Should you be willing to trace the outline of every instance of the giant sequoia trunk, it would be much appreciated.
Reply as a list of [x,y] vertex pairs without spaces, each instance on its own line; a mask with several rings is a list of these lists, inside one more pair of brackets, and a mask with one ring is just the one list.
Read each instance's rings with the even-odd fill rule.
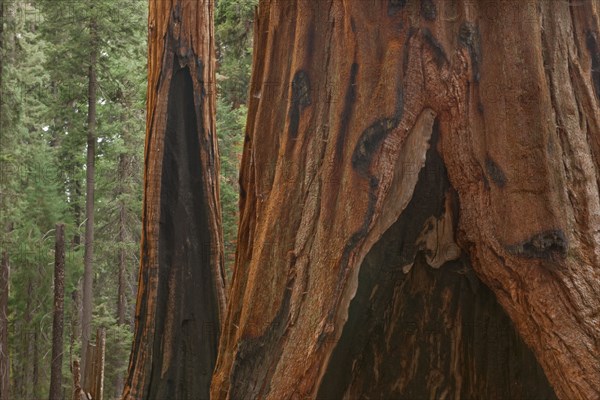
[[214,117],[215,111],[215,92],[210,85],[214,83],[213,3],[209,0],[151,0],[149,12],[149,69],[145,158],[145,178],[141,265],[138,290],[135,335],[128,376],[125,383],[124,398],[165,399],[203,399],[208,397],[211,376],[216,358],[220,317],[224,308],[224,283],[221,223],[218,187],[219,169]]
[[600,203],[600,41],[598,1],[322,0],[261,1],[256,21],[254,63],[241,180],[241,213],[236,264],[211,392],[213,399],[361,398],[588,399],[600,397]]

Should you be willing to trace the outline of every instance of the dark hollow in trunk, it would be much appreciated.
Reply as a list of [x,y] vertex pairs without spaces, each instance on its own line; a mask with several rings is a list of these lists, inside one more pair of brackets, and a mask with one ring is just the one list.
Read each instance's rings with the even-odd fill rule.
[[[197,122],[194,104],[193,82],[187,67],[178,69],[176,60],[170,89],[162,174],[159,243],[159,281],[156,320],[157,333],[154,343],[155,365],[162,367],[153,369],[148,399],[181,398],[208,399],[211,376],[215,364],[218,339],[213,321],[218,321],[218,306],[209,262],[211,239],[204,200]],[[202,371],[193,375],[191,371]]]
[[[372,248],[361,265],[357,292],[350,305],[349,316],[330,359],[318,393],[317,399],[359,398],[368,393],[371,399],[519,399],[523,400],[556,399],[555,395],[534,355],[518,335],[511,321],[496,300],[495,295],[475,274],[466,256],[447,262],[437,269],[428,265],[424,252],[414,246],[431,216],[438,218],[444,213],[444,198],[451,195],[454,212],[458,209],[456,194],[451,188],[443,162],[435,148],[437,134],[435,130],[430,148],[411,201],[403,213]],[[402,267],[411,264],[412,268],[406,273]]]

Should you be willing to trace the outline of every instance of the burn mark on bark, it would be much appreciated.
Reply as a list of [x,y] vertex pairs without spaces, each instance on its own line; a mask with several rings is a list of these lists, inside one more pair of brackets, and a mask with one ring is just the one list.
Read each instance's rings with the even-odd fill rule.
[[218,305],[211,265],[211,236],[209,228],[198,133],[199,120],[194,102],[194,90],[192,77],[188,68],[180,68],[176,58],[173,63],[173,73],[168,100],[161,183],[159,236],[158,245],[158,286],[156,304],[156,327],[152,355],[152,369],[147,398],[208,398],[212,372],[215,364],[219,332]]
[[[440,129],[436,120],[424,168],[420,172],[412,199],[404,212],[373,247],[360,267],[357,291],[349,306],[348,319],[331,355],[317,393],[319,399],[357,398],[366,393],[372,398],[401,398],[405,399],[442,398],[448,393],[455,393],[456,398],[556,398],[533,354],[518,336],[510,320],[496,301],[494,294],[475,275],[467,258],[448,262],[438,270],[427,267],[424,255],[417,250],[415,243],[430,216],[440,217],[444,211],[444,195],[453,193],[443,161],[436,148]],[[401,269],[408,262],[414,262],[414,266],[407,275]],[[496,365],[510,365],[509,369],[498,371]],[[457,199],[453,207],[459,208]]]
[[239,194],[239,195],[241,199],[245,199],[247,197],[247,193],[245,189],[243,181],[242,183],[240,178],[239,180],[238,178]]
[[368,176],[370,167],[373,157],[377,152],[385,139],[390,132],[398,127],[403,116],[404,108],[404,97],[401,85],[398,90],[394,115],[391,117],[379,119],[365,129],[361,135],[353,152],[352,159],[352,166],[358,173],[364,176]]
[[352,165],[355,170],[363,175],[367,175],[370,164],[374,155],[381,145],[383,141],[389,132],[397,127],[398,121],[393,118],[382,118],[371,125],[363,132],[354,150],[352,157]]
[[507,182],[507,178],[503,171],[497,163],[487,154],[485,161],[485,166],[487,174],[498,187],[504,188]]
[[356,100],[356,89],[359,66],[357,63],[353,63],[351,67],[350,76],[350,82],[346,91],[341,119],[340,133],[336,142],[336,161],[340,161],[342,156],[352,114],[353,107]]
[[[348,272],[348,265],[350,256],[353,250],[367,235],[375,213],[375,207],[377,200],[376,192],[379,185],[379,180],[373,176],[369,176],[369,200],[367,208],[367,213],[359,230],[354,233],[346,244],[343,251],[338,274],[336,281],[336,294],[338,302],[345,285]],[[322,331],[317,339],[317,345],[321,347],[330,336],[332,332],[328,332]],[[337,304],[328,311],[327,319],[330,323],[334,320],[337,310]]]
[[508,246],[508,250],[510,253],[521,257],[528,258],[551,259],[557,256],[561,258],[566,257],[568,250],[568,241],[563,231],[559,229],[555,229],[542,232],[535,235],[524,242]]
[[486,175],[482,175],[483,177],[483,182],[485,190],[488,191],[491,189],[489,182],[489,181]]
[[484,107],[481,101],[479,100],[478,99],[477,105],[477,109],[480,114],[484,114]]
[[433,1],[431,0],[422,0],[421,2],[421,6],[420,10],[421,12],[421,16],[425,19],[429,21],[434,21],[436,18],[437,14],[437,10],[435,5]]
[[[379,185],[379,181],[377,177],[371,175],[367,175],[369,180],[369,201],[365,218],[359,230],[354,233],[346,244],[343,251],[336,286],[336,294],[341,294],[346,283],[346,279],[348,271],[348,264],[351,253],[355,248],[367,235],[375,213],[375,207],[377,200],[377,190]],[[439,135],[439,122],[436,120],[434,124],[431,140],[431,145],[426,156],[426,168],[422,169],[419,174],[419,181],[424,180],[428,182],[432,181],[440,181],[433,187],[440,187],[444,194],[448,186],[444,182],[448,181],[446,170],[441,158],[435,149]],[[431,211],[419,212],[423,210],[418,208],[410,214],[420,222],[419,229],[415,228],[416,234],[414,238],[406,241],[406,243],[411,243],[407,248],[410,254],[405,257],[406,260],[413,260],[417,251],[415,243],[425,221],[429,216],[433,215],[439,218],[442,214],[444,210],[444,196],[431,196],[427,197],[430,203],[436,203],[434,207],[436,211]],[[317,344],[322,345],[331,333],[321,332],[318,338]],[[332,322],[337,311],[337,306],[331,308],[328,314],[328,320]],[[417,184],[413,198],[415,198],[418,188],[425,186]],[[421,207],[424,205],[419,202],[417,207]],[[413,202],[412,200],[407,209],[407,211]],[[428,171],[425,176],[424,170]],[[367,170],[364,174],[369,174]],[[401,115],[397,116],[400,120]],[[431,165],[428,169],[427,165]]]
[[433,51],[434,56],[437,67],[442,67],[443,65],[448,63],[448,59],[441,43],[436,39],[428,28],[424,28],[422,32],[426,43],[430,46]]
[[389,17],[394,15],[405,7],[407,3],[407,0],[389,0],[388,5],[388,13]]
[[427,150],[425,166],[419,172],[418,182],[414,189],[413,198],[401,216],[404,228],[401,241],[402,245],[399,249],[399,260],[401,260],[401,267],[414,262],[418,249],[416,244],[417,240],[427,220],[432,216],[438,219],[443,215],[445,207],[444,200],[447,191],[451,188],[445,165],[437,149],[440,134],[439,129],[439,120],[435,119],[429,149]]
[[459,41],[469,52],[473,73],[473,80],[478,83],[480,80],[481,49],[480,40],[480,35],[478,27],[468,22],[464,22],[459,29]]
[[289,114],[290,123],[289,128],[289,134],[291,138],[295,139],[297,136],[299,126],[300,114],[305,108],[311,104],[310,91],[310,80],[308,75],[303,69],[296,72],[292,81],[292,95]]
[[[287,285],[281,306],[273,320],[260,337],[240,339],[231,372],[231,382],[237,383],[231,387],[230,399],[257,399],[265,396],[270,390],[268,383],[273,372],[272,366],[276,365],[282,353],[282,346],[281,339],[285,331],[287,318],[290,312],[290,303],[292,292],[291,288],[294,283],[293,278]],[[268,351],[264,347],[269,347]]]
[[588,31],[586,34],[586,44],[591,57],[591,69],[592,81],[594,88],[596,96],[600,102],[600,45],[599,47],[596,33],[592,31]]
[[[370,174],[369,168],[374,154],[381,145],[387,134],[398,126],[403,116],[404,110],[404,100],[402,87],[399,87],[396,100],[395,115],[390,118],[385,118],[378,120],[366,129],[361,135],[353,152],[352,159],[352,166],[359,174],[368,179],[369,183],[369,200],[365,217],[361,226],[350,238],[346,244],[343,251],[339,269],[336,290],[338,301],[345,285],[348,272],[348,266],[350,255],[354,249],[367,235],[375,213],[375,208],[377,200],[377,192],[379,185],[379,179],[375,176]],[[318,346],[322,345],[329,336],[331,332],[321,332],[317,341]],[[332,322],[338,309],[335,304],[330,310],[328,314],[328,320]]]
[[[206,94],[206,92],[204,84],[204,78],[203,74],[204,70],[204,66],[200,58],[196,58],[195,60],[196,68],[196,75],[197,81],[201,87],[200,94],[200,98],[197,100],[202,100],[203,98]],[[209,88],[209,90],[213,90],[213,88]],[[202,103],[197,103],[200,104]]]

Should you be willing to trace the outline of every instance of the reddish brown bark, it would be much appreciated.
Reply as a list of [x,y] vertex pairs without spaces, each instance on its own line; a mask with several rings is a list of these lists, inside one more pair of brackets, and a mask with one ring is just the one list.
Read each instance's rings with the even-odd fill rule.
[[[600,227],[600,57],[599,2],[423,1],[262,0],[256,20],[253,74],[241,177],[241,216],[235,269],[211,393],[214,399],[358,397],[370,395],[379,398],[538,398],[588,399],[600,397],[599,329]],[[359,355],[343,352],[361,345]]]
[[213,3],[208,0],[151,0],[149,12],[149,45],[147,127],[145,155],[145,178],[141,264],[137,301],[135,337],[124,394],[126,399],[207,398],[217,350],[220,316],[225,304],[222,241],[218,178],[219,169],[215,120],[214,66]]

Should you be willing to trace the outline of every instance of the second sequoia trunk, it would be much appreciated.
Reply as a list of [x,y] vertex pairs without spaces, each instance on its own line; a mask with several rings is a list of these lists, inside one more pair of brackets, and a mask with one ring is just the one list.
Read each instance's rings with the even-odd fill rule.
[[144,203],[141,264],[137,303],[135,337],[124,393],[126,399],[207,398],[212,371],[216,360],[220,315],[224,306],[224,284],[222,242],[218,186],[219,168],[214,118],[215,104],[214,82],[213,5],[210,0],[151,0],[149,14],[149,65]]
[[236,264],[212,388],[213,399],[357,398],[368,394],[372,398],[543,398],[583,399],[600,397],[599,330],[600,186],[600,37],[597,1],[573,2],[338,0],[261,1],[256,21],[253,74],[241,177],[241,211]]

